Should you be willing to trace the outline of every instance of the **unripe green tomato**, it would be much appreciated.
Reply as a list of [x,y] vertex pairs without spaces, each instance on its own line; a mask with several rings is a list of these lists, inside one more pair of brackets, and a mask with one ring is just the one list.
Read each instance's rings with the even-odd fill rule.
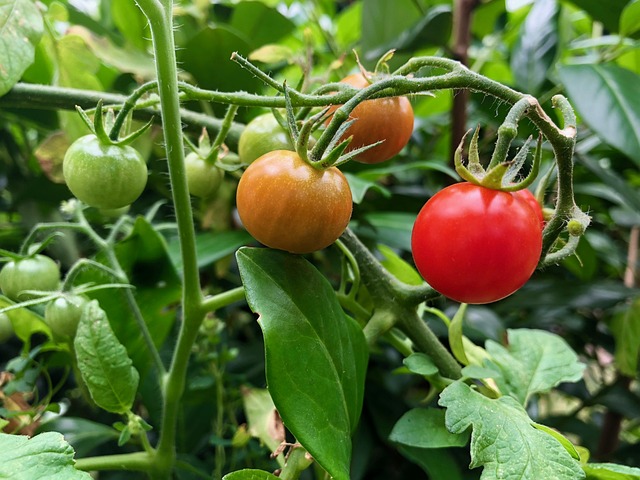
[[147,167],[144,160],[138,151],[129,146],[108,144],[103,143],[93,133],[80,138],[73,143],[66,152],[63,162],[63,172],[66,184],[73,194],[80,200],[90,206],[102,209],[117,209],[131,204],[138,198],[145,188],[147,181]]
[[255,118],[247,124],[240,137],[238,147],[238,153],[241,161],[245,164],[249,164],[266,153],[277,150],[294,150],[294,148],[288,134],[282,127],[271,113],[266,113]]
[[49,302],[45,308],[44,320],[51,329],[55,339],[60,340],[73,340],[82,314],[82,310],[88,299],[82,296],[73,294],[66,294]]
[[197,154],[191,151],[185,158],[185,163],[188,186],[190,194],[202,198],[208,198],[214,195],[220,187],[223,177],[223,171],[216,166],[207,162]]
[[0,313],[0,343],[4,343],[12,337],[14,333],[13,327],[11,321],[9,317],[6,313]]
[[30,290],[53,291],[58,289],[60,280],[60,271],[56,262],[50,258],[39,254],[18,260],[14,260],[7,263],[0,272],[0,290],[7,297],[14,301],[22,301],[36,298],[31,295],[18,295],[25,290]]

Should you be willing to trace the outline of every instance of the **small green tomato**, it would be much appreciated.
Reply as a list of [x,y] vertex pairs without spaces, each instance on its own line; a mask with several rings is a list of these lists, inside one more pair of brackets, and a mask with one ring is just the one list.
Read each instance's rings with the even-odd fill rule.
[[73,294],[65,294],[48,303],[45,309],[44,320],[50,328],[56,340],[73,340],[82,314],[83,307],[88,301],[87,297]]
[[18,260],[14,260],[7,263],[0,272],[0,290],[5,296],[14,301],[22,301],[36,298],[32,295],[20,294],[26,290],[54,291],[58,289],[60,280],[60,271],[56,262],[50,258],[39,254]]
[[207,162],[197,154],[191,151],[185,158],[185,163],[188,186],[190,194],[200,198],[210,198],[216,193],[222,183],[223,175],[223,171],[216,166]]

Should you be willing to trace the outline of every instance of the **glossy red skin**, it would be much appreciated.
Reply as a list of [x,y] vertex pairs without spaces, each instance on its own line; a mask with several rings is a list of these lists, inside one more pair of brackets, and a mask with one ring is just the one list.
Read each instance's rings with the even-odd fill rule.
[[[350,114],[350,119],[357,119],[347,130],[342,137],[343,141],[350,136],[354,136],[346,151],[349,151],[384,140],[384,142],[358,155],[355,159],[361,163],[374,164],[388,160],[398,154],[408,142],[413,131],[414,117],[412,106],[406,97],[392,97],[365,101],[359,104]],[[360,88],[368,87],[368,82],[361,73],[346,76],[341,82]],[[340,106],[334,106],[329,112],[335,111]]]
[[545,225],[544,215],[540,204],[534,195],[531,191],[525,188],[512,193],[519,196],[528,203],[535,213],[538,218],[542,229]]
[[351,217],[352,207],[352,199],[349,185],[343,174],[334,166],[324,170],[316,169],[305,162],[293,151],[277,150],[268,153],[254,161],[241,176],[236,195],[236,204],[239,216],[244,226],[254,238],[269,247],[296,253],[308,253],[322,249],[332,244],[345,230]]
[[426,203],[418,215],[412,233],[412,250],[415,263],[423,278],[436,290],[447,297],[463,303],[478,304],[492,303],[513,293],[524,285],[535,270],[541,254],[542,234],[539,217],[528,202],[519,194],[503,192],[473,185],[469,183],[459,183],[441,190]]

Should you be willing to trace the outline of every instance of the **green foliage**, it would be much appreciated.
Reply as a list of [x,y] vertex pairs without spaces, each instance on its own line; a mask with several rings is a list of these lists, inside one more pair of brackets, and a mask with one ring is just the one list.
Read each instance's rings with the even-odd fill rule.
[[[638,360],[640,340],[635,239],[640,220],[640,109],[640,0],[563,0],[456,2],[452,0],[220,1],[121,0],[92,2],[0,0],[0,243],[5,259],[27,255],[54,232],[58,234],[44,247],[63,272],[59,291],[18,304],[0,295],[0,318],[6,330],[0,352],[0,428],[0,438],[0,478],[89,479],[82,471],[97,471],[102,480],[133,478],[212,478],[230,480],[428,478],[432,480],[515,479],[640,479]],[[416,115],[411,141],[395,158],[374,167],[350,162],[339,165],[350,183],[354,205],[350,228],[363,243],[362,251],[343,243],[302,257],[266,249],[243,248],[256,242],[242,227],[235,210],[235,191],[245,167],[236,156],[240,135],[249,120],[266,112],[296,119],[297,128],[328,104],[345,102],[352,95],[345,89],[336,103],[328,97],[341,87],[325,85],[358,70],[358,60],[365,69],[394,74],[381,94],[407,94]],[[546,211],[550,252],[574,252],[537,270],[528,283],[512,296],[487,306],[461,306],[432,292],[413,267],[411,229],[422,204],[447,185],[460,180],[450,161],[462,130],[480,126],[475,150],[484,167],[507,132],[515,135],[504,152],[510,159],[543,130],[541,174],[530,187]],[[89,132],[75,110],[77,104],[91,117],[100,98],[107,128],[117,121],[132,132],[152,118],[154,125],[133,142],[150,171],[142,197],[121,212],[104,212],[76,203],[64,182],[61,159],[73,140]],[[182,160],[205,126],[212,140],[222,128],[216,165],[226,170],[219,189],[212,198],[189,198]],[[53,337],[42,316],[53,295],[90,297],[74,346]],[[520,122],[502,123],[523,94],[535,95],[541,105],[526,109]],[[591,216],[591,224],[579,241],[563,228],[580,210]],[[439,369],[445,357],[460,371],[463,379],[443,378]],[[517,183],[531,168],[530,156],[520,155],[522,170],[510,179]],[[315,144],[326,130],[321,120],[310,134]],[[469,70],[455,70],[450,59],[467,60]]]
[[35,3],[29,0],[2,0],[0,4],[0,25],[2,25],[0,40],[0,69],[3,73],[0,77],[0,96],[5,94],[20,79],[27,68],[33,63],[35,56],[35,49],[40,40],[44,28],[41,16]]
[[[306,260],[283,252],[261,249],[239,249],[237,256],[249,306],[261,315],[259,321],[265,340],[266,376],[273,400],[286,425],[301,443],[335,479],[348,479],[351,450],[351,436],[358,422],[362,405],[365,370],[368,355],[364,337],[354,321],[345,315],[341,309],[329,284]],[[304,368],[291,368],[295,363],[302,364]]]
[[555,478],[559,480],[585,478],[578,462],[572,458],[560,443],[551,436],[534,428],[525,410],[512,397],[506,396],[496,399],[490,399],[478,393],[462,382],[458,381],[446,388],[440,396],[439,404],[447,408],[445,421],[447,429],[454,433],[462,433],[472,426],[471,447],[471,468],[483,466],[482,480],[520,478],[524,479]]
[[87,480],[92,477],[87,473],[78,471],[74,467],[74,452],[70,445],[65,441],[62,435],[56,432],[46,432],[31,438],[25,436],[0,434],[0,477],[21,480],[25,480],[37,478],[45,480]]
[[138,388],[139,374],[132,364],[123,345],[119,343],[110,326],[106,314],[100,307],[96,300],[87,303],[84,307],[74,342],[78,363],[78,368],[94,402],[102,409],[115,413],[127,413],[131,408]]
[[525,407],[533,394],[547,391],[562,382],[576,382],[582,378],[584,365],[579,362],[576,354],[562,338],[549,332],[521,329],[507,331],[509,344],[507,348],[491,340],[487,340],[486,349],[490,357],[487,365],[498,373],[495,377],[496,382],[501,392],[513,396]]

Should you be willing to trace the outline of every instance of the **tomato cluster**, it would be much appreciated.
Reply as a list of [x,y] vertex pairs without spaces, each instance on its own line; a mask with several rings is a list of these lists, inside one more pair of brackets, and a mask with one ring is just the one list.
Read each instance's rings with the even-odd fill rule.
[[536,268],[541,254],[543,217],[540,206],[529,191],[510,193],[466,183],[459,183],[445,188],[431,197],[418,214],[412,233],[412,250],[415,263],[423,278],[437,291],[450,298],[464,303],[481,304],[497,301],[513,293],[525,284]]

